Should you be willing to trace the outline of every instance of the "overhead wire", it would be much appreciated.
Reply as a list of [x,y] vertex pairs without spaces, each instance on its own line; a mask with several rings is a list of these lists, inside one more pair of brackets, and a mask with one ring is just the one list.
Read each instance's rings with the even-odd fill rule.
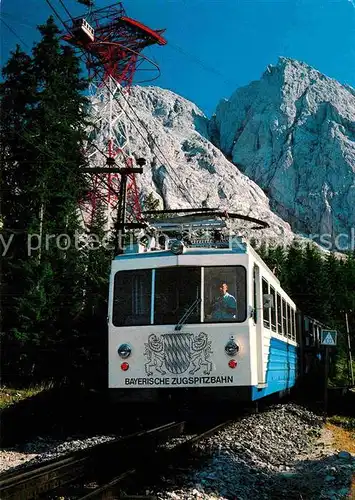
[[[119,88],[120,93],[126,102],[128,106],[134,113],[139,123],[145,130],[157,149],[160,153],[165,162],[174,173],[177,176],[176,172],[150,132],[134,110],[125,96]],[[107,88],[121,109],[125,114],[136,130],[140,135],[144,141],[148,145],[149,149],[151,146],[137,126],[134,120],[130,116],[125,108],[121,104],[115,95],[105,81],[103,81],[103,85]],[[180,186],[168,171],[168,174],[178,189],[182,192],[181,187],[185,192],[182,194],[188,199],[191,204],[195,203],[189,192],[181,183]],[[45,0],[56,16],[66,29],[68,29],[66,24],[53,6],[50,0]],[[73,19],[68,10],[65,6],[63,1],[59,0],[61,4],[65,9],[71,19]],[[84,57],[88,57],[86,53],[83,49],[79,48],[79,50],[83,53]]]
[[23,45],[30,49],[30,46],[16,33],[14,29],[12,29],[10,25],[1,17],[0,16],[0,21],[4,24]]
[[[140,118],[133,107],[131,105],[121,89],[119,89],[122,96],[128,106],[136,117],[140,125],[144,128],[148,135],[150,137],[156,148],[160,153],[165,162],[170,168],[174,173],[177,177],[177,174],[158,144],[153,136],[144,123]],[[181,185],[185,191],[185,197],[190,198],[190,202],[195,203],[189,192],[185,186]],[[130,120],[134,125],[136,129],[149,147],[151,146],[135,125],[134,121],[130,119],[129,115],[127,114]],[[170,177],[174,183],[179,189],[181,191],[180,187],[170,174]],[[119,101],[117,101],[122,109],[125,109],[120,105]]]
[[[24,140],[31,145],[41,153],[51,158],[55,163],[59,164],[60,162],[52,152],[44,149],[42,146],[32,140],[30,140],[28,136],[23,134],[26,130],[25,128],[20,131],[14,130],[14,131],[20,138]],[[13,33],[21,42],[29,48],[28,44],[26,44],[6,22],[2,19],[0,19]],[[115,192],[111,186],[98,174],[100,181],[101,182],[106,185],[106,187],[114,193]],[[107,159],[109,157],[95,144],[92,145]]]
[[[156,141],[152,134],[138,115],[121,89],[119,87],[119,91],[126,103],[137,119],[138,122],[147,133],[167,165],[169,166],[171,171],[177,176],[175,170]],[[151,146],[137,126],[135,122],[128,113],[126,109],[123,107],[106,82],[103,82],[106,87],[113,96],[118,105],[125,114],[149,148],[152,147]],[[183,188],[185,197],[189,199],[190,203],[193,205],[194,201],[186,187],[180,183],[180,186],[168,171],[167,172],[171,179],[178,189],[182,192],[181,188]],[[45,0],[48,5],[54,13],[63,26],[68,29],[65,23],[57,11],[49,0]],[[43,153],[52,156],[48,151],[44,151],[36,144],[28,140],[28,138],[20,135],[17,131],[15,132]],[[29,47],[27,43],[23,41],[11,27],[1,18],[0,19],[17,38],[25,45]],[[74,19],[62,0],[58,0],[67,14],[72,19]],[[92,140],[92,145],[107,159],[109,158]],[[205,69],[212,71],[212,69],[205,65],[202,61],[195,57],[193,58],[201,63]],[[182,53],[187,54],[181,48],[173,44],[171,45]],[[100,180],[112,191],[112,187],[107,184],[100,176]],[[224,77],[217,71],[213,70],[216,75]],[[85,50],[80,49],[82,53],[86,56]],[[230,83],[225,80],[226,83]]]
[[185,50],[175,43],[171,42],[171,39],[169,42],[169,46],[171,47],[185,56],[189,58],[205,70],[218,76],[225,84],[230,85],[236,85],[236,82],[232,82],[231,80],[225,78],[225,76],[221,72],[210,66],[204,61],[200,58],[192,53]]
[[6,12],[2,11],[0,13],[0,17],[5,16],[8,18],[10,18],[11,22],[15,22],[18,25],[27,27],[32,29],[34,28],[33,25],[28,24],[23,22],[19,22],[19,20],[21,21],[25,20],[24,19],[17,15],[16,17]]

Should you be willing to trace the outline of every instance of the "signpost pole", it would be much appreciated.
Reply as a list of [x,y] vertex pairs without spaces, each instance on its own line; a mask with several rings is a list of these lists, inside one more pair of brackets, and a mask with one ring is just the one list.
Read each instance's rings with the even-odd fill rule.
[[325,370],[324,389],[324,411],[325,415],[327,415],[328,403],[328,388],[329,368],[329,347],[325,345]]
[[337,345],[337,330],[321,330],[321,345],[325,347],[325,365],[324,388],[324,413],[326,417],[328,408],[328,390],[329,368],[329,347]]
[[350,338],[349,323],[348,318],[348,314],[346,311],[345,315],[346,325],[347,334],[348,352],[348,359],[350,367],[351,386],[354,387],[354,376],[352,360],[351,345]]

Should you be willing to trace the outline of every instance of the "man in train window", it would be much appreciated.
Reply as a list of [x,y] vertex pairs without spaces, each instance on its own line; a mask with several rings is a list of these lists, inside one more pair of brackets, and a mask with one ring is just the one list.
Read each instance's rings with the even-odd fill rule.
[[212,310],[211,319],[217,321],[236,320],[236,300],[234,296],[228,293],[228,286],[225,282],[221,282],[219,289],[220,295],[212,305]]

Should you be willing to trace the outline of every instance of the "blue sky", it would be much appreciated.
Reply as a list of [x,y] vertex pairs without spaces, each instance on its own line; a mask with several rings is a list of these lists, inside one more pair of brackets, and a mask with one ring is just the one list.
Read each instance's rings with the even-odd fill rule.
[[[355,0],[182,0],[125,0],[124,5],[128,16],[135,18],[155,29],[166,28],[167,45],[163,47],[150,47],[145,54],[160,63],[161,75],[153,84],[170,89],[196,103],[207,115],[211,115],[220,99],[229,97],[235,89],[259,78],[268,64],[275,64],[279,56],[291,57],[305,62],[331,77],[355,87]],[[1,17],[30,47],[37,36],[35,26],[45,21],[51,11],[44,0],[1,0]],[[2,54],[2,65],[19,39],[1,22]],[[75,16],[85,9],[73,0],[65,0],[65,4]],[[95,0],[98,7],[113,4],[113,0]],[[52,0],[53,4],[60,10],[59,0]]]

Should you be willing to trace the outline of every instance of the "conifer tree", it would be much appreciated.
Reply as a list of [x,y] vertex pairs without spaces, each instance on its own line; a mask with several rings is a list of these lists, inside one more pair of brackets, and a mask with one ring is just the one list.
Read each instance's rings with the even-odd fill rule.
[[286,290],[297,304],[300,309],[304,310],[305,300],[304,295],[305,291],[303,278],[305,273],[304,260],[304,254],[302,246],[296,241],[294,241],[288,251],[284,266],[284,285]]
[[285,270],[286,256],[285,249],[281,245],[276,247],[271,247],[266,250],[264,259],[268,266],[281,282],[284,283],[285,281]]
[[113,242],[107,230],[107,218],[104,205],[99,201],[91,224],[88,229],[90,234],[83,251],[86,255],[85,290],[85,297],[84,306],[77,320],[81,334],[78,338],[78,362],[81,370],[85,366],[86,382],[92,387],[106,387],[107,381],[107,367],[104,361],[106,359],[108,334],[107,326],[109,280],[110,268],[113,252]]
[[346,281],[345,274],[342,270],[342,262],[332,253],[326,256],[324,269],[328,286],[329,293],[328,297],[329,303],[329,310],[332,326],[336,326],[339,315],[339,311],[343,309],[344,305],[344,294],[346,287]]
[[327,323],[330,315],[329,292],[329,283],[326,276],[324,260],[319,251],[314,245],[308,244],[305,249],[304,258],[305,258],[303,279],[304,283],[304,299],[305,297],[304,309],[306,313],[322,322]]
[[[59,31],[51,17],[46,24],[38,27],[43,39],[34,47],[32,59],[26,75],[34,84],[34,92],[30,104],[26,103],[27,114],[25,122],[27,134],[26,149],[18,173],[27,181],[23,183],[23,195],[27,203],[20,218],[26,232],[37,235],[42,244],[31,255],[15,260],[22,277],[11,328],[14,338],[27,343],[23,355],[31,363],[31,375],[62,377],[71,361],[66,354],[71,352],[70,347],[76,334],[73,319],[81,307],[84,287],[85,257],[74,245],[75,235],[82,230],[79,221],[78,202],[86,190],[85,179],[82,170],[86,163],[82,150],[85,134],[86,118],[85,113],[86,98],[82,95],[87,83],[80,76],[79,63],[71,48],[60,46]],[[24,370],[29,371],[28,363]],[[9,85],[10,78],[4,84]]]
[[27,257],[26,243],[27,239],[26,233],[31,217],[30,213],[32,200],[31,189],[31,181],[34,171],[34,165],[33,160],[38,152],[34,147],[28,131],[29,116],[35,104],[35,81],[33,75],[31,57],[25,54],[18,45],[11,55],[2,72],[4,80],[0,85],[0,94],[2,103],[1,110],[0,132],[1,136],[1,166],[0,215],[1,223],[0,234],[8,246],[6,253],[4,247],[1,250],[0,289],[0,324],[2,351],[4,357],[2,365],[4,373],[8,373],[10,365],[14,373],[21,375],[19,349],[23,343],[23,339],[17,338],[11,332],[18,302],[24,291],[24,269],[22,263]]

